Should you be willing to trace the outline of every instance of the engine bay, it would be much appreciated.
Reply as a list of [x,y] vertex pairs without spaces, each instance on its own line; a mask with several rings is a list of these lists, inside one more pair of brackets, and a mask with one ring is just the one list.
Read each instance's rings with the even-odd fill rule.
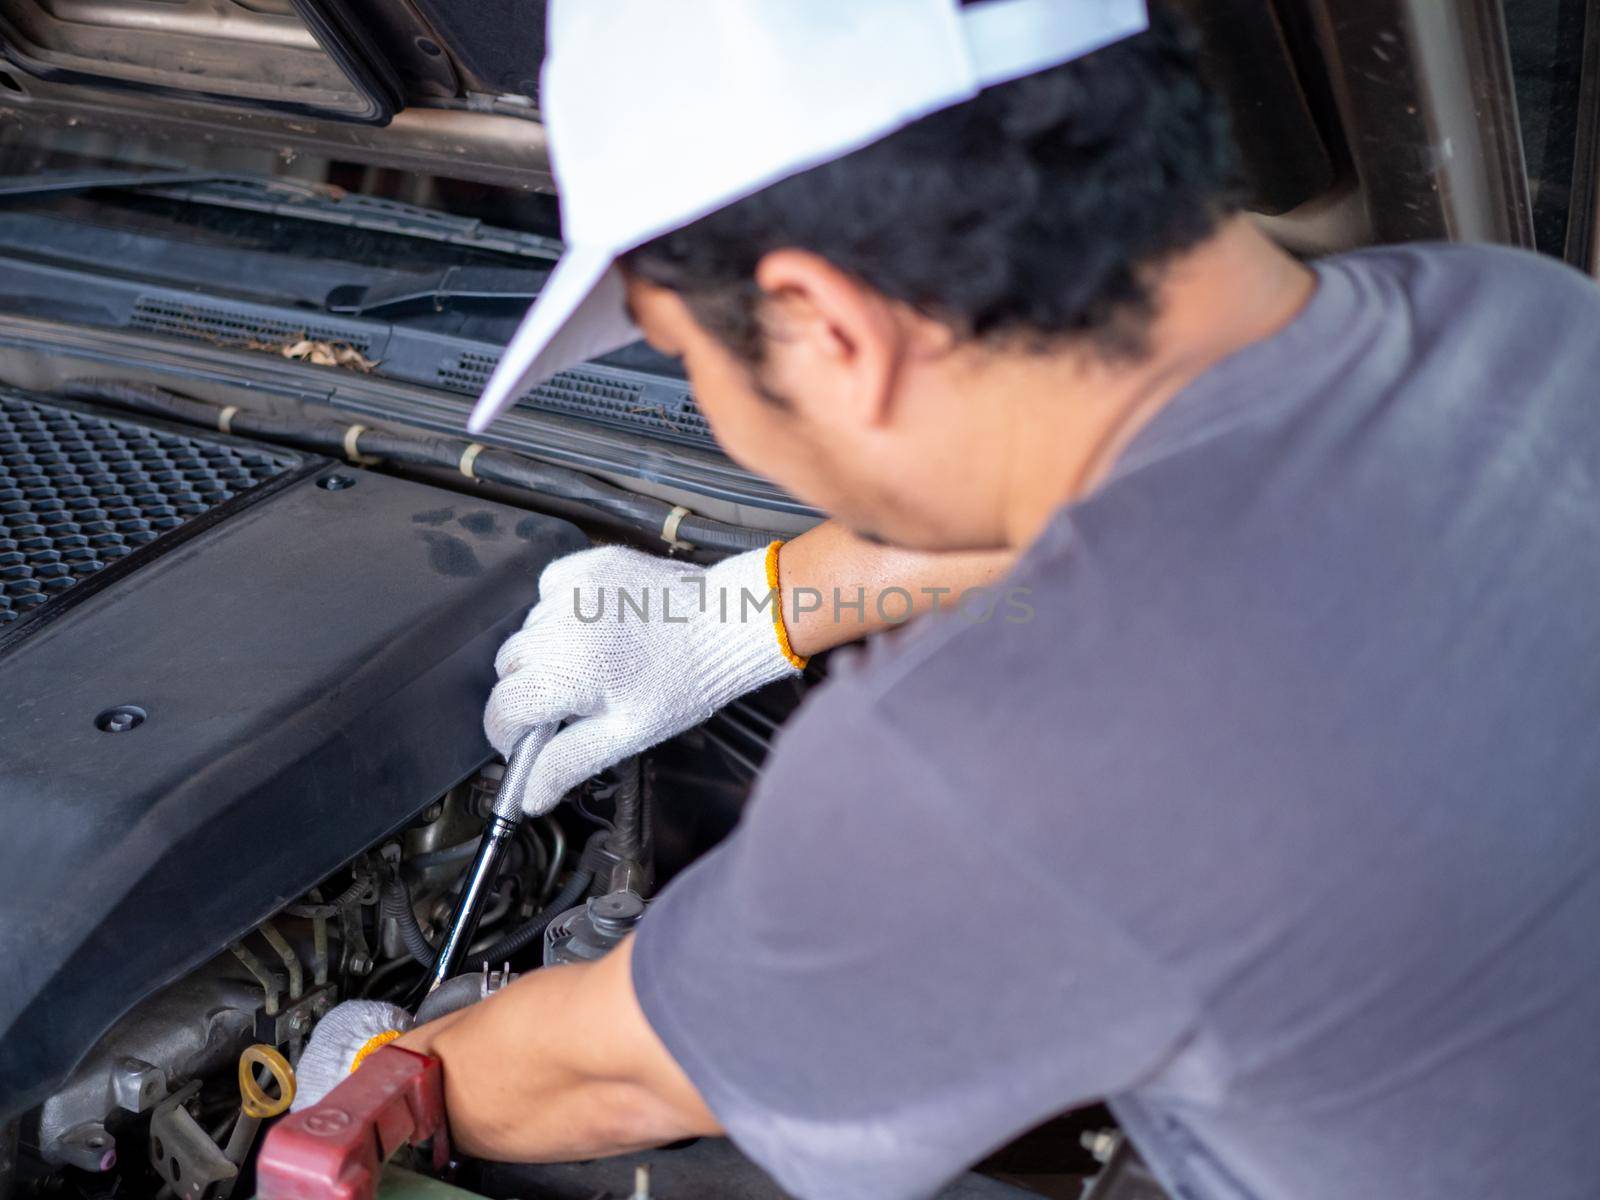
[[[0,791],[25,800],[35,817],[0,848],[0,934],[11,969],[0,987],[0,1179],[7,1195],[166,1195],[205,1200],[251,1194],[261,1119],[241,1115],[241,1069],[270,1113],[317,1023],[343,999],[400,1002],[425,1020],[482,998],[528,969],[601,956],[639,920],[654,889],[731,829],[772,736],[805,691],[803,679],[736,701],[699,728],[589,782],[554,813],[521,824],[495,867],[472,941],[448,983],[429,994],[429,974],[493,813],[505,767],[491,757],[480,726],[496,646],[522,621],[546,563],[588,543],[579,527],[550,515],[432,485],[358,453],[383,442],[346,424],[320,439],[351,451],[345,462],[316,451],[317,437],[260,441],[247,434],[272,422],[237,406],[205,405],[153,388],[88,380],[47,393],[0,389],[0,661],[16,708],[0,728]],[[460,1163],[456,1173],[484,1195],[602,1196],[607,1178],[631,1185],[633,1165],[617,1162],[539,1167]],[[729,1183],[728,1195],[777,1195],[766,1176],[726,1144],[703,1144],[657,1166],[659,1186],[676,1178],[695,1195],[708,1177]]]

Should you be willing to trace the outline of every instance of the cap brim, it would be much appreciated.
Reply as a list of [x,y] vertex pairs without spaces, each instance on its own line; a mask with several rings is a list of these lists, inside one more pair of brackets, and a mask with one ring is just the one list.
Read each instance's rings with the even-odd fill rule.
[[507,347],[466,425],[470,432],[481,432],[519,397],[564,369],[631,343],[642,336],[626,313],[624,282],[613,251],[577,246],[569,246]]

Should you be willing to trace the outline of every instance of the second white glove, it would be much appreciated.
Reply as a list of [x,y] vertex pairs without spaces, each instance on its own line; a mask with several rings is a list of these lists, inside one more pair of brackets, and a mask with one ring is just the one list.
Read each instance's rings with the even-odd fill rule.
[[499,679],[484,716],[489,741],[504,755],[530,727],[570,721],[540,752],[522,804],[536,812],[597,772],[701,722],[733,698],[798,670],[804,663],[790,653],[774,619],[775,549],[750,551],[706,568],[618,547],[602,547],[569,555],[547,566],[539,581],[539,600],[521,630],[506,641],[495,660]]
[[413,1023],[409,1013],[395,1005],[378,1001],[357,999],[346,1001],[333,1007],[314,1029],[296,1068],[296,1094],[290,1109],[299,1111],[317,1103],[362,1064],[366,1057],[410,1029]]

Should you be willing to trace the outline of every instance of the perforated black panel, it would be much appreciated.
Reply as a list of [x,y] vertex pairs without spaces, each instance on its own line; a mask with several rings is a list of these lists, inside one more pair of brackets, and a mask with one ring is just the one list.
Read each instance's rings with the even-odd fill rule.
[[[711,429],[686,389],[664,385],[647,389],[646,385],[579,369],[563,372],[522,397],[518,403],[534,408],[606,423],[614,426],[703,445],[715,444]],[[476,395],[482,391],[499,359],[497,355],[467,352],[437,372],[438,385],[453,391]]]
[[251,343],[276,344],[290,338],[304,338],[350,345],[364,353],[370,349],[370,338],[336,322],[292,321],[258,315],[239,305],[205,305],[180,303],[157,297],[142,297],[135,303],[129,324],[134,328],[187,339],[233,345]]
[[119,559],[238,494],[289,471],[299,460],[241,445],[127,423],[72,408],[60,408],[0,392],[0,628],[17,622]]

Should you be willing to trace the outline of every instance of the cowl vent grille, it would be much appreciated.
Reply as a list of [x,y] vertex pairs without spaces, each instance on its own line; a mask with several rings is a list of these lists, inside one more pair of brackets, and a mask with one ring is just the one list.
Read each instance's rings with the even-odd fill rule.
[[301,338],[351,345],[365,354],[371,349],[370,338],[336,322],[299,322],[262,316],[223,305],[213,306],[182,303],[146,295],[135,302],[129,323],[132,327],[173,337],[231,345],[252,343],[274,345]]
[[[521,398],[520,403],[540,410],[574,416],[640,432],[661,435],[700,444],[710,444],[714,441],[710,428],[687,389],[663,384],[648,384],[578,369],[562,372]],[[498,361],[498,355],[470,352],[460,354],[453,363],[438,369],[438,386],[460,393],[475,395],[483,391]]]
[[85,410],[41,403],[12,394],[0,393],[0,629],[22,621],[118,560],[237,495],[293,468],[298,460],[233,443],[110,419]]

